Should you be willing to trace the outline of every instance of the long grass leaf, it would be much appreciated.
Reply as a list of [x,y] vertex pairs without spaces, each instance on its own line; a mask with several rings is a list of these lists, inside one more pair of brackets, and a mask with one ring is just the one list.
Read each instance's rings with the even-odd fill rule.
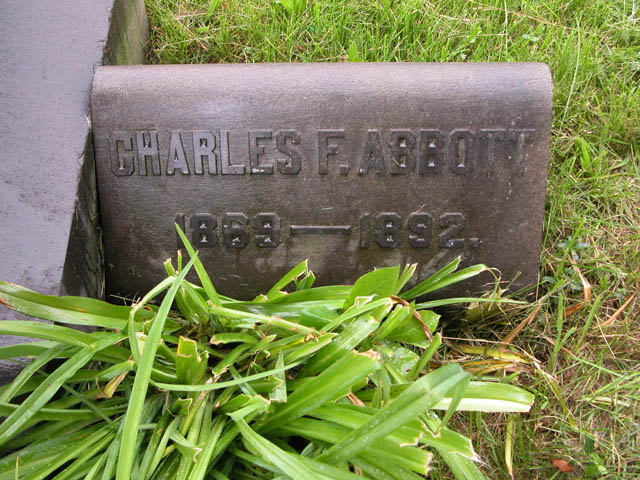
[[450,451],[450,450],[442,448],[437,448],[438,453],[444,460],[457,480],[485,480],[485,477],[475,463],[468,458]]
[[55,480],[68,480],[75,477],[78,473],[87,467],[89,461],[90,461],[110,444],[115,436],[115,433],[111,433],[93,445],[89,446],[83,443],[80,447],[81,453],[75,461],[61,472],[55,476]]
[[177,277],[164,298],[153,322],[148,336],[148,340],[145,348],[141,355],[140,364],[136,373],[124,426],[116,474],[117,480],[129,480],[133,466],[135,443],[137,439],[140,420],[153,365],[157,348],[168,313],[180,284],[198,257],[192,256],[191,260]]
[[235,421],[244,441],[250,449],[256,451],[260,457],[273,464],[284,472],[290,477],[295,479],[316,480],[322,480],[321,477],[311,470],[294,455],[285,452],[274,444],[254,431],[244,420],[240,419]]
[[[463,411],[496,412],[528,412],[534,401],[534,395],[519,387],[512,385],[500,383],[484,382],[470,382],[463,394],[456,411]],[[444,410],[448,409],[452,401],[451,397],[445,397],[432,408]]]
[[430,291],[432,290],[432,286],[439,282],[457,269],[461,261],[461,257],[457,257],[441,269],[428,277],[410,290],[401,294],[401,298],[406,299],[411,299],[424,294],[423,292]]
[[373,317],[359,319],[343,330],[339,335],[334,338],[332,342],[317,353],[313,358],[309,360],[301,370],[298,376],[302,377],[315,375],[343,356],[346,352],[355,348],[373,332],[378,328],[379,322]]
[[221,305],[221,300],[213,284],[202,263],[198,257],[196,252],[189,240],[178,224],[174,225],[181,239],[191,258],[195,263],[195,269],[197,274],[209,300],[215,305]]
[[[50,474],[58,469],[73,459],[80,457],[98,443],[103,448],[110,442],[115,435],[111,433],[109,428],[104,427],[73,445],[70,445],[53,459],[42,467],[31,474],[26,480],[51,478]],[[109,440],[106,443],[105,438]]]
[[211,391],[214,390],[222,389],[233,386],[271,376],[275,374],[283,372],[293,368],[300,364],[300,362],[294,362],[294,363],[255,374],[250,375],[238,379],[215,383],[199,385],[184,385],[155,382],[150,382],[158,389],[170,391],[197,392]]
[[[471,459],[477,459],[477,455],[473,449],[470,439],[444,427],[440,428],[436,435],[419,420],[414,420],[384,437],[401,445],[412,445],[421,444],[452,451]],[[363,407],[347,404],[330,404],[318,408],[307,415],[355,429],[365,424],[377,413],[377,409],[369,407]]]
[[273,300],[278,297],[287,295],[285,294],[287,293],[280,291],[289,284],[308,271],[308,261],[304,260],[288,272],[267,292],[266,296],[268,300]]
[[[399,466],[423,475],[427,473],[433,455],[425,450],[408,445],[403,445],[386,438],[377,439],[375,444],[364,448],[363,456],[380,458]],[[285,432],[290,435],[303,437],[312,440],[317,440],[331,444],[336,444],[342,441],[353,429],[328,422],[309,418],[299,418],[280,427],[279,431]]]
[[228,421],[226,416],[222,415],[218,415],[212,423],[211,429],[207,437],[207,441],[201,453],[196,460],[196,464],[192,470],[190,480],[203,480],[212,457],[217,442],[221,434],[223,429]]
[[54,372],[45,378],[42,382],[23,403],[4,420],[0,426],[0,445],[4,444],[50,400],[60,388],[62,384],[83,366],[99,351],[113,344],[121,339],[123,335],[117,334],[112,334],[100,340],[79,351],[66,361]]
[[292,420],[301,416],[326,402],[347,394],[354,383],[380,368],[380,364],[376,356],[372,352],[360,353],[350,351],[312,380],[295,390],[289,397],[287,403],[278,405],[274,413],[263,418],[260,427],[262,431],[270,431]]
[[[125,328],[129,307],[119,307],[97,300],[84,299],[79,297],[59,297],[43,295],[10,283],[0,281],[0,298],[7,306],[27,315],[34,317],[61,323],[101,327],[112,329],[121,329]],[[145,312],[140,314],[140,318],[150,318],[152,312]]]
[[373,416],[369,422],[352,432],[339,443],[327,450],[319,459],[334,463],[349,459],[355,456],[367,446],[397,429],[427,410],[439,401],[458,384],[466,379],[470,375],[462,370],[457,364],[448,364],[435,371],[424,376],[411,385],[390,403]]
[[486,265],[480,264],[471,266],[454,273],[448,275],[436,282],[429,284],[426,288],[418,289],[417,287],[402,295],[402,298],[409,299],[409,300],[443,288],[452,284],[460,282],[478,275],[483,272],[490,270]]
[[21,388],[40,368],[56,357],[66,349],[69,348],[65,345],[58,345],[44,352],[29,363],[7,387],[0,395],[0,403],[9,403]]
[[0,360],[4,360],[22,357],[35,357],[52,348],[58,345],[58,342],[50,341],[34,341],[36,342],[19,343],[0,347]]

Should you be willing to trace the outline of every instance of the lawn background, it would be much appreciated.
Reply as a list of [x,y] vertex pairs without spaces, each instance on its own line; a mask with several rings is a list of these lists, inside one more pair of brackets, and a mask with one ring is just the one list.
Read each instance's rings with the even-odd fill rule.
[[[506,378],[536,393],[536,404],[529,415],[459,415],[456,420],[468,431],[486,464],[483,469],[489,478],[510,478],[504,456],[508,444],[513,448],[513,471],[515,478],[640,478],[640,290],[640,3],[634,0],[512,1],[375,1],[265,0],[145,0],[152,24],[151,63],[410,61],[426,62],[541,61],[550,65],[555,85],[551,154],[538,302],[526,308],[498,312],[481,319],[451,321],[444,331],[451,339],[445,358],[461,362],[485,378]],[[471,354],[467,346],[508,348],[528,359],[529,363],[501,362],[489,353]],[[562,473],[552,461],[564,459],[574,472]],[[436,469],[431,478],[449,478],[447,472]],[[512,439],[505,434],[508,422],[515,428]],[[527,325],[517,334],[517,325]]]

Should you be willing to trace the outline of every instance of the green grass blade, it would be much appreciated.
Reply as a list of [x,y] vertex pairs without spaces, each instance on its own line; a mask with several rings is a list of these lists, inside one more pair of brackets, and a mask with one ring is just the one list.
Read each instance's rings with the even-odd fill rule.
[[358,467],[364,472],[369,474],[371,478],[378,480],[420,480],[423,478],[407,470],[373,457],[360,456],[352,460],[353,464]]
[[[80,325],[102,327],[112,329],[124,329],[129,311],[129,307],[119,307],[94,299],[84,299],[80,297],[60,297],[43,295],[10,283],[0,281],[0,300],[9,307],[30,316],[52,321]],[[139,318],[149,318],[152,312],[142,312]]]
[[349,294],[352,287],[348,285],[333,285],[329,286],[317,287],[309,289],[293,292],[287,295],[278,297],[267,301],[264,305],[280,305],[292,303],[298,304],[303,302],[320,301],[326,301],[335,302],[338,306],[342,306],[344,300]]
[[155,387],[162,390],[190,392],[200,392],[216,390],[234,386],[274,375],[275,374],[289,370],[300,364],[300,362],[294,362],[294,363],[262,372],[237,379],[228,381],[201,385],[186,385],[172,384],[156,382],[151,382]]
[[442,341],[442,336],[438,331],[433,337],[428,347],[424,351],[406,378],[410,381],[415,381],[418,377],[422,371],[427,365],[440,346]]
[[249,319],[253,320],[257,323],[276,326],[292,332],[319,335],[318,331],[312,328],[306,327],[301,324],[285,320],[276,316],[271,316],[251,313],[218,306],[211,306],[209,312],[214,314],[231,318],[245,319]]
[[93,465],[87,474],[84,478],[84,480],[95,480],[103,469],[109,456],[110,450],[110,445],[100,456],[100,457]]
[[338,444],[334,446],[318,458],[333,463],[338,463],[356,456],[359,452],[377,440],[394,431],[430,408],[444,397],[451,390],[469,376],[456,364],[448,364],[426,375],[411,385],[390,403],[373,416],[369,422],[355,430]]
[[437,451],[447,464],[457,480],[485,480],[485,477],[474,462],[470,459],[452,452],[450,450],[438,448]]
[[44,352],[29,363],[7,387],[0,396],[0,403],[9,403],[21,388],[40,368],[56,357],[61,353],[68,348],[66,345],[58,345]]
[[402,298],[409,300],[443,288],[452,284],[460,282],[478,275],[483,272],[491,269],[485,265],[480,264],[471,266],[454,273],[452,273],[434,282],[422,286],[422,288],[418,288],[420,285],[402,295]]
[[170,287],[175,280],[175,277],[169,277],[164,279],[150,290],[144,297],[131,308],[127,324],[127,331],[131,353],[137,366],[140,364],[140,352],[137,335],[138,333],[134,323],[135,315],[139,311],[154,298]]
[[[456,410],[461,411],[498,412],[528,412],[534,401],[534,395],[519,387],[512,385],[500,383],[484,382],[470,382],[463,394]],[[448,409],[452,401],[451,397],[446,397],[431,408],[444,410]]]
[[[284,403],[287,401],[286,378],[284,371],[273,375],[275,376],[273,377],[281,382],[269,396],[270,400],[280,403]],[[278,358],[276,364],[276,368],[280,368],[284,367],[284,357],[282,349],[278,354]]]
[[[108,428],[102,428],[88,436],[86,438],[74,444],[69,445],[66,449],[45,465],[28,476],[25,480],[46,479],[51,478],[50,474],[70,461],[81,456],[97,444],[103,449],[113,438],[114,434],[110,432]],[[104,442],[105,438],[107,438],[108,442]]]
[[168,443],[171,435],[174,431],[178,430],[182,421],[182,417],[174,417],[165,430],[153,453],[153,457],[147,472],[145,479],[152,478],[157,469],[161,463],[164,456],[167,450],[166,449]]
[[23,403],[0,424],[0,446],[5,443],[46,404],[55,394],[60,388],[64,382],[74,374],[92,358],[95,353],[113,344],[121,339],[123,335],[117,334],[112,334],[90,345],[86,348],[79,351],[66,361],[54,372],[45,378],[42,382]]
[[290,363],[310,356],[330,345],[336,337],[335,334],[329,333],[331,334],[323,334],[315,338],[306,337],[302,344],[288,350],[285,357],[285,362]]
[[348,393],[354,383],[380,368],[379,360],[371,352],[359,353],[351,351],[346,354],[336,362],[312,380],[298,388],[290,395],[287,403],[278,405],[274,413],[263,418],[259,428],[263,431],[270,431],[303,415],[326,402]]
[[308,262],[309,261],[305,260],[299,264],[288,272],[267,292],[266,296],[268,300],[273,300],[278,297],[288,295],[281,290],[300,276],[304,274],[308,271]]
[[[385,437],[390,440],[400,445],[412,445],[421,444],[451,451],[472,459],[477,459],[477,455],[473,449],[470,439],[444,427],[440,428],[438,434],[434,434],[420,420],[413,420]],[[355,429],[365,424],[377,413],[377,409],[369,407],[363,407],[347,404],[330,404],[318,408],[308,414],[309,416]]]
[[170,411],[166,410],[157,422],[153,432],[152,432],[150,440],[147,446],[138,471],[138,475],[141,480],[147,478],[147,474],[155,453],[158,449],[158,446],[165,432],[171,416]]
[[444,306],[468,303],[497,303],[513,305],[526,305],[528,302],[502,298],[476,297],[454,297],[452,298],[448,298],[436,300],[432,300],[416,304],[416,309],[429,309]]
[[300,456],[299,459],[302,463],[315,472],[334,480],[362,480],[363,477],[356,475],[345,469],[335,467],[334,465],[327,464],[304,456]]
[[369,301],[363,304],[357,306],[353,306],[346,310],[339,316],[327,324],[324,329],[326,331],[331,331],[341,325],[348,320],[358,317],[370,312],[375,309],[384,308],[387,313],[393,306],[393,301],[389,298],[380,298],[380,299]]
[[408,307],[398,304],[387,316],[379,327],[372,336],[372,343],[376,343],[382,340],[394,330],[404,324],[412,313],[413,307]]
[[24,320],[18,321],[9,320],[5,321],[0,321],[0,334],[5,335],[21,336],[45,339],[69,345],[84,347],[94,342],[97,339],[91,334],[72,329],[68,327],[40,322]]
[[190,480],[203,480],[212,457],[218,440],[221,434],[223,429],[227,423],[229,421],[225,415],[218,415],[213,422],[204,447],[202,452],[198,457],[194,469],[192,470]]
[[0,347],[0,360],[4,360],[22,357],[37,356],[50,349],[57,346],[58,342],[50,341],[35,341],[37,342],[19,343]]
[[417,263],[409,264],[405,265],[400,274],[398,280],[397,285],[395,291],[396,296],[404,287],[407,283],[414,275],[417,268]]
[[379,297],[387,297],[396,293],[400,271],[400,265],[377,269],[362,275],[354,284],[349,295],[345,301],[343,307],[345,310],[352,306],[357,297],[361,297],[375,295]]
[[432,287],[457,269],[461,261],[461,257],[457,257],[439,271],[438,271],[430,276],[408,291],[401,294],[401,298],[406,299],[412,299],[424,294],[424,292],[433,291]]
[[[427,473],[433,454],[414,446],[401,444],[388,437],[378,439],[374,444],[364,448],[362,457],[373,457],[383,459],[400,467],[423,475]],[[336,444],[342,441],[353,429],[328,422],[309,418],[299,418],[282,426],[279,430],[293,436],[300,436],[312,440],[318,440],[330,444]]]
[[192,256],[191,260],[177,277],[163,300],[150,329],[146,346],[142,354],[136,375],[123,430],[116,475],[117,480],[129,480],[133,466],[135,445],[137,438],[140,420],[157,348],[169,310],[180,284],[198,257]]
[[298,376],[302,377],[315,375],[326,368],[341,357],[347,352],[355,348],[373,332],[378,328],[379,323],[374,317],[370,317],[357,320],[343,330],[339,335],[334,338],[332,342],[317,353],[313,358],[309,360],[301,370]]
[[192,260],[195,260],[195,269],[208,298],[215,305],[221,305],[220,298],[211,280],[197,254],[187,237],[181,229],[176,223],[175,227],[180,237]]
[[293,479],[318,480],[323,480],[320,476],[311,470],[301,461],[297,458],[298,456],[286,452],[279,448],[274,444],[254,431],[243,419],[237,419],[236,424],[244,441],[248,448],[255,451],[260,457],[273,464],[284,472]]
[[[80,447],[81,453],[75,461],[61,472],[55,476],[55,480],[69,480],[75,477],[79,471],[82,471],[94,457],[102,452],[106,453],[105,449],[112,441],[115,436],[115,433],[111,433],[90,447],[83,443]],[[98,460],[99,463],[102,460]]]

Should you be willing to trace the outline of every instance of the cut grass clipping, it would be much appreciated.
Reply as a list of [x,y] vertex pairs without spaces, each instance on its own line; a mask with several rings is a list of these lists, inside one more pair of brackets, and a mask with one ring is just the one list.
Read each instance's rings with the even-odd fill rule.
[[[457,271],[458,259],[412,289],[401,292],[414,273],[415,266],[384,268],[365,274],[352,286],[313,287],[315,277],[304,261],[293,269],[267,293],[251,301],[239,301],[219,295],[186,238],[182,238],[192,258],[184,267],[179,253],[177,271],[169,260],[165,264],[168,277],[132,307],[116,306],[89,298],[45,296],[6,282],[0,282],[0,301],[24,313],[54,322],[0,321],[0,334],[39,338],[43,341],[0,347],[0,359],[29,356],[32,360],[12,383],[0,388],[0,450],[0,479],[217,479],[416,479],[428,474],[433,456],[438,453],[457,479],[483,479],[470,439],[446,426],[453,411],[527,412],[534,399],[530,393],[507,383],[470,382],[470,374],[453,363],[430,370],[430,360],[439,348],[438,315],[429,309],[432,303],[416,303],[415,298],[487,270],[482,264]],[[90,334],[60,324],[85,325],[102,328]],[[193,266],[202,287],[184,279]],[[163,294],[159,308],[149,302]],[[471,299],[451,299],[449,304]],[[282,290],[292,284],[291,294]]]

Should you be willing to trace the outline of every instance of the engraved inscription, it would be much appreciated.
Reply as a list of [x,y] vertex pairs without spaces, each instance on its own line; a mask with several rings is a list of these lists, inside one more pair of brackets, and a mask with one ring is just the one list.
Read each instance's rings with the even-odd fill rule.
[[160,175],[160,165],[158,145],[158,132],[154,130],[147,132],[136,132],[136,142],[138,158],[138,169],[139,175],[147,176],[147,161],[151,164],[153,175]]
[[[358,246],[362,249],[371,248],[373,238],[377,246],[384,249],[392,249],[398,247],[405,241],[415,249],[424,249],[432,246],[434,234],[437,240],[436,247],[442,249],[478,248],[481,240],[477,237],[463,238],[465,218],[461,212],[451,212],[442,214],[435,225],[432,214],[425,212],[416,212],[409,215],[404,219],[397,212],[382,212],[375,215],[368,213],[361,214],[357,220],[356,225],[306,225],[290,224],[286,230],[282,223],[280,216],[275,213],[259,213],[253,216],[251,223],[245,213],[235,212],[228,212],[223,214],[220,221],[222,225],[222,243],[226,248],[242,249],[248,246],[252,235],[257,248],[275,248],[282,243],[281,232],[288,231],[290,237],[305,235],[341,235],[349,238],[355,228],[359,231]],[[191,216],[189,223],[191,230],[191,240],[195,247],[208,248],[216,246],[218,242],[217,233],[218,221],[216,217],[208,213],[196,213]],[[180,213],[175,216],[175,222],[184,230],[186,223],[186,214]],[[178,249],[184,247],[177,236]],[[440,232],[434,232],[434,226],[439,228]]]
[[497,147],[498,143],[504,140],[505,133],[505,129],[482,129],[479,131],[478,138],[480,143],[481,155],[490,164],[496,161]]
[[444,148],[446,144],[446,137],[438,130],[430,129],[424,129],[420,131],[418,170],[419,174],[436,174],[441,171],[444,161]]
[[226,213],[223,217],[222,221],[223,229],[223,235],[224,243],[227,247],[240,249],[246,247],[248,243],[248,235],[247,228],[248,218],[242,213]]
[[413,172],[415,165],[415,147],[416,143],[415,136],[408,130],[392,130],[390,134],[390,139],[389,146],[391,154],[390,156],[391,160],[390,169],[391,174],[403,174]]
[[276,147],[279,152],[285,154],[289,159],[277,159],[277,165],[278,171],[283,174],[292,175],[298,174],[301,168],[301,153],[293,147],[301,144],[301,138],[299,133],[294,130],[281,130],[276,135]]
[[254,216],[255,242],[258,247],[272,248],[277,247],[280,243],[280,217],[274,213],[261,213]]
[[342,176],[355,175],[359,177],[390,175],[394,176],[410,174],[435,175],[450,172],[456,175],[470,175],[476,170],[492,172],[498,165],[519,173],[526,167],[531,147],[536,140],[537,130],[528,128],[482,128],[475,130],[460,128],[445,132],[435,128],[403,128],[355,130],[349,131],[343,128],[315,130],[315,141],[292,127],[277,130],[271,129],[181,131],[176,129],[168,130],[113,131],[108,137],[112,172],[116,177],[165,175],[170,176],[204,175],[205,169],[210,176],[248,174],[259,176],[296,175],[302,172],[316,172],[320,175],[338,174]]
[[360,161],[358,169],[358,175],[364,176],[369,172],[370,168],[374,169],[379,176],[385,173],[384,156],[378,130],[368,130],[367,133],[366,138],[360,157]]
[[432,217],[427,213],[414,213],[408,217],[408,227],[411,233],[408,237],[410,245],[415,248],[425,248],[430,246],[431,241]]
[[402,235],[401,233],[402,219],[397,213],[389,212],[385,212],[379,214],[376,218],[376,241],[379,246],[385,248],[392,248],[397,247],[400,243]]
[[192,230],[191,241],[194,247],[199,248],[209,248],[214,247],[217,243],[217,238],[216,234],[217,222],[216,218],[207,213],[199,213],[191,216],[191,228]]
[[169,158],[167,166],[167,175],[174,175],[176,168],[184,175],[188,175],[190,173],[187,165],[185,151],[179,131],[171,131],[169,154]]
[[359,220],[360,236],[360,242],[359,244],[360,248],[370,248],[370,234],[371,216],[369,213],[365,213],[360,216]]
[[206,164],[208,167],[208,173],[212,175],[217,174],[217,156],[215,152],[216,144],[216,138],[211,132],[205,131],[194,131],[192,134],[192,141],[194,156],[194,173],[198,175],[203,175],[203,166],[206,159]]
[[441,248],[459,248],[464,246],[465,239],[461,238],[451,238],[460,232],[464,228],[465,220],[464,216],[460,213],[445,213],[440,217],[439,221],[441,227],[446,228],[439,236],[438,245]]
[[220,130],[220,144],[221,166],[221,173],[224,175],[245,175],[245,165],[237,164],[231,164],[229,144],[229,132],[226,130]]
[[449,149],[448,153],[451,171],[457,174],[467,173],[473,171],[474,157],[475,153],[474,146],[474,135],[468,130],[460,129],[452,131],[449,137]]
[[[323,175],[328,174],[329,170],[328,163],[329,159],[335,160],[338,155],[338,141],[345,138],[345,132],[343,128],[338,130],[318,130],[317,136],[318,146],[318,172]],[[348,163],[338,163],[338,168],[341,175],[348,175],[350,167]]]
[[249,146],[250,168],[250,174],[268,174],[270,175],[274,173],[273,165],[269,165],[261,164],[259,157],[265,155],[265,148],[262,141],[267,140],[272,138],[272,132],[269,130],[249,130]]
[[111,169],[115,176],[128,176],[133,174],[134,170],[134,165],[135,151],[133,147],[133,139],[129,133],[122,131],[115,131],[110,137]]
[[341,234],[350,235],[351,231],[351,225],[331,225],[327,226],[313,225],[291,225],[290,230],[291,235],[310,234]]

